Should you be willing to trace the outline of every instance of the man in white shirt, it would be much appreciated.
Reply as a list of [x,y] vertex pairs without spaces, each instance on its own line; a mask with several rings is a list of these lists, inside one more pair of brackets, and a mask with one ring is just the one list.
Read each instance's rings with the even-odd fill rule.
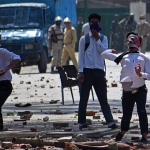
[[139,51],[139,48],[141,44],[142,40],[142,39],[138,34],[134,32],[131,32],[127,34],[126,38],[129,51],[126,52],[118,56],[116,50],[111,50],[113,49],[107,50],[105,51],[101,54],[104,59],[108,59],[113,61],[117,63],[117,64],[121,63],[122,70],[121,71],[120,81],[122,85],[123,91],[122,99],[123,115],[121,123],[121,130],[116,136],[116,141],[120,141],[125,133],[129,130],[130,121],[132,116],[132,112],[134,107],[135,102],[137,106],[137,109],[141,131],[142,137],[140,141],[138,142],[141,144],[146,144],[148,143],[147,139],[148,129],[148,122],[146,110],[145,106],[146,106],[147,89],[145,84],[145,80],[150,80],[150,58],[144,54]]
[[86,34],[89,33],[90,29],[89,22],[88,22],[84,24],[83,23],[81,35],[82,36]]
[[[78,71],[79,71],[78,75],[78,79],[81,84],[80,95],[79,109],[78,118],[79,127],[80,129],[85,128],[87,127],[86,120],[86,111],[89,95],[90,90],[93,86],[97,95],[100,104],[105,118],[109,128],[110,128],[114,129],[118,127],[114,122],[113,116],[112,116],[111,112],[110,107],[107,100],[107,91],[106,87],[105,70],[104,72],[105,65],[104,60],[101,56],[101,53],[107,49],[108,49],[108,42],[107,37],[101,34],[100,31],[100,26],[101,16],[97,14],[93,13],[95,14],[90,14],[88,18],[91,30],[90,32],[84,36],[81,37],[79,43],[79,50],[78,67]],[[88,34],[89,42],[88,44],[86,40],[86,38]]]
[[6,49],[2,48],[0,48],[0,131],[3,131],[3,118],[2,114],[1,110],[2,112],[2,107],[5,102],[11,93],[12,91],[12,83],[11,85],[12,76],[10,72],[10,68],[11,69],[17,65],[20,60],[20,56],[17,55],[11,52]]

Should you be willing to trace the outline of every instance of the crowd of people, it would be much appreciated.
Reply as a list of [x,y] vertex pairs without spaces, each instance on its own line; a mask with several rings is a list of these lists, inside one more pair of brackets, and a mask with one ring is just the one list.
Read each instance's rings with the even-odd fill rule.
[[[119,22],[119,16],[115,14],[115,16],[110,29],[112,37],[112,44],[110,50],[108,47],[108,38],[101,33],[101,15],[93,13],[88,16],[88,22],[83,26],[80,40],[79,41],[79,48],[78,63],[75,56],[76,30],[71,24],[71,20],[67,17],[63,20],[65,26],[64,30],[61,25],[62,19],[59,15],[55,19],[55,24],[49,28],[49,35],[48,37],[50,48],[53,52],[53,57],[51,69],[51,73],[57,72],[57,67],[65,65],[69,56],[72,61],[78,72],[77,78],[79,82],[80,90],[80,99],[79,104],[78,119],[79,129],[87,128],[88,126],[86,122],[86,110],[89,97],[89,93],[92,87],[94,87],[101,109],[107,124],[108,128],[115,129],[120,127],[115,123],[113,118],[107,98],[106,73],[105,59],[113,61],[118,65],[120,62],[122,69],[121,71],[120,82],[122,85],[122,103],[123,113],[121,123],[121,128],[120,132],[116,134],[115,140],[120,141],[124,135],[129,129],[130,122],[132,115],[133,108],[135,103],[137,104],[137,109],[141,131],[142,139],[141,137],[140,143],[144,144],[148,143],[147,137],[148,131],[148,122],[146,110],[145,106],[146,104],[147,89],[145,84],[145,80],[150,80],[150,58],[144,54],[145,50],[143,44],[147,42],[146,39],[149,35],[149,24],[145,20],[145,16],[143,15],[140,16],[140,21],[138,24],[134,19],[134,14],[129,14],[131,15],[126,14],[125,18]],[[5,49],[0,48],[0,64],[2,69],[0,71],[0,98],[1,96],[0,105],[1,108],[5,102],[7,98],[11,93],[12,89],[11,82],[11,75],[9,70],[16,65],[20,60],[19,56]],[[127,49],[124,53],[120,54],[117,53],[118,48],[113,41],[118,39],[120,27],[124,29],[125,44]],[[3,130],[3,118],[0,112],[0,130]]]
[[148,22],[146,20],[146,16],[143,14],[142,13],[139,17],[139,22],[136,22],[134,18],[134,14],[133,13],[129,14],[127,13],[123,19],[119,21],[119,15],[116,14],[114,17],[114,19],[111,24],[110,29],[110,47],[115,49],[119,49],[121,43],[119,42],[122,37],[123,37],[124,51],[128,50],[127,49],[127,45],[125,44],[126,38],[126,34],[129,32],[134,31],[139,34],[142,38],[142,43],[140,47],[140,51],[143,53],[145,53],[147,44],[147,40],[149,36],[150,30],[150,26]]
[[[61,45],[63,49],[62,55],[63,56],[59,55],[60,62],[54,64],[55,56],[52,63],[52,67],[65,65],[69,55],[78,72],[77,78],[79,82],[80,88],[80,96],[78,116],[78,123],[80,129],[87,128],[86,117],[86,110],[89,97],[90,89],[94,87],[103,114],[107,124],[108,128],[115,129],[119,127],[114,121],[107,98],[107,94],[105,72],[105,63],[104,59],[107,59],[113,61],[118,64],[120,63],[122,68],[121,72],[120,81],[122,85],[122,100],[123,116],[121,122],[121,128],[120,132],[116,136],[116,141],[120,141],[125,133],[129,130],[130,120],[131,120],[133,108],[135,103],[137,104],[137,110],[139,117],[139,121],[141,129],[141,133],[142,137],[140,143],[147,144],[148,124],[147,114],[145,109],[146,101],[147,89],[145,84],[145,80],[150,80],[150,58],[144,54],[146,49],[147,39],[149,35],[150,31],[150,24],[144,19],[146,18],[143,14],[139,16],[140,21],[137,23],[134,19],[134,15],[133,13],[125,15],[125,18],[119,21],[119,16],[115,15],[110,27],[111,44],[110,47],[112,49],[108,49],[108,38],[101,33],[101,28],[100,24],[101,20],[101,15],[93,13],[89,15],[88,20],[82,27],[81,37],[79,41],[79,46],[78,65],[74,53],[76,38],[76,33],[75,28],[71,27],[71,22],[69,18],[64,19],[65,28],[63,32],[65,38],[61,39]],[[124,43],[124,50],[125,52],[121,54],[117,54],[118,46],[118,41],[120,37],[120,32],[123,31]],[[55,32],[50,27],[49,32],[49,41],[51,42],[52,38],[51,34]],[[61,30],[60,23],[58,25],[56,17],[55,22],[55,28]],[[56,29],[55,34],[62,35]],[[54,44],[52,42],[52,46],[53,52],[55,48],[53,48]],[[62,21],[61,19],[58,21]]]
[[[67,64],[66,63],[69,57],[72,61],[78,71],[78,66],[77,61],[75,55],[75,47],[77,39],[76,33],[76,29],[71,25],[71,21],[67,16],[64,20],[59,16],[58,15],[55,19],[55,24],[50,27],[49,30],[49,36],[48,36],[50,48],[53,54],[53,57],[51,69],[51,73],[57,73],[57,67]],[[123,38],[123,51],[127,51],[126,38],[126,34],[129,32],[133,31],[137,33],[142,37],[142,43],[140,47],[140,52],[145,53],[147,45],[147,41],[150,34],[150,26],[148,22],[146,20],[146,16],[143,14],[140,15],[139,18],[140,21],[138,22],[135,21],[133,13],[129,14],[127,13],[123,19],[119,21],[119,15],[114,15],[114,19],[111,24],[110,26],[110,30],[109,47],[115,49],[120,50],[120,39]],[[85,35],[85,34],[89,33],[90,29],[90,27],[89,22],[85,22],[87,23],[83,24],[82,29],[81,36]],[[62,21],[63,21],[65,25],[64,29],[61,25]]]

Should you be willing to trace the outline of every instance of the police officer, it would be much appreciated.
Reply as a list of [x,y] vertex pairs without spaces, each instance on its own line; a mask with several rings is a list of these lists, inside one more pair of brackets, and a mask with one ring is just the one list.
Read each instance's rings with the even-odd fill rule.
[[115,48],[113,49],[118,49],[119,47],[119,42],[118,42],[120,38],[120,27],[118,21],[119,17],[120,16],[116,14],[114,17],[114,19],[111,24],[110,29],[111,42],[110,46],[111,44],[111,47]]
[[[124,26],[124,29],[125,35],[129,32],[135,31],[136,29],[137,23],[134,18],[134,14],[132,13],[131,13],[128,20],[126,22]],[[125,52],[128,48],[127,47],[127,45],[125,42],[124,45],[125,43],[124,48],[125,46],[124,50]]]
[[126,44],[126,32],[124,28],[125,24],[129,19],[130,16],[129,13],[126,13],[124,18],[121,20],[119,22],[121,34],[122,38],[123,37],[122,41],[124,46],[123,45],[123,50],[126,51],[127,49],[125,42]]
[[124,18],[123,19],[119,21],[119,23],[121,30],[124,30],[124,27],[125,23],[129,20],[129,13],[126,13]]
[[134,20],[134,15],[135,14],[131,13],[129,19],[130,20],[127,20],[124,26],[124,29],[127,35],[128,31],[129,32],[135,31],[136,29],[137,22]]
[[60,66],[61,62],[62,51],[63,45],[63,27],[61,26],[62,18],[59,16],[58,15],[55,19],[55,24],[50,27],[49,30],[49,39],[50,51],[51,49],[53,53],[53,57],[51,69],[51,73],[55,73],[56,71],[55,72],[54,67],[56,67]]
[[75,44],[77,39],[76,35],[76,31],[74,27],[72,26],[71,25],[71,21],[67,16],[64,20],[65,27],[64,32],[64,38],[63,43],[64,41],[63,51],[61,64],[62,66],[65,65],[68,58],[70,56],[71,59],[77,70],[78,68],[78,66],[77,61],[75,55]]
[[145,53],[147,44],[147,40],[150,34],[150,24],[144,19],[146,19],[144,14],[141,14],[139,18],[140,20],[140,21],[137,26],[136,31],[142,38],[141,52],[144,53]]

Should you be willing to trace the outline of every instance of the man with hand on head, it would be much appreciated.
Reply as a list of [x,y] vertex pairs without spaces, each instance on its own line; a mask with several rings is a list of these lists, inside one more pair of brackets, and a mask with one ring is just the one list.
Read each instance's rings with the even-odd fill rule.
[[148,120],[145,105],[146,107],[147,93],[147,89],[145,84],[145,80],[150,80],[150,58],[144,54],[139,51],[139,48],[141,44],[142,40],[142,39],[137,33],[133,32],[129,32],[126,36],[128,48],[128,51],[121,54],[122,55],[117,55],[117,51],[112,49],[107,50],[102,53],[101,56],[105,59],[111,60],[117,63],[118,64],[120,63],[122,68],[121,72],[120,81],[122,85],[123,90],[122,97],[122,102],[123,114],[121,122],[121,130],[116,136],[116,141],[120,141],[124,135],[129,129],[130,121],[132,116],[132,112],[134,107],[135,102],[137,106],[137,110],[139,118],[139,122],[141,130],[142,137],[140,141],[138,142],[141,144],[146,144],[148,143],[147,139],[148,129]]
[[94,13],[89,15],[88,19],[90,27],[90,32],[80,38],[79,45],[78,70],[79,68],[78,79],[80,83],[80,97],[79,108],[78,119],[79,127],[80,129],[85,128],[87,128],[86,119],[86,110],[89,97],[89,93],[91,88],[93,86],[97,95],[105,119],[107,124],[108,124],[108,127],[114,129],[118,127],[114,122],[113,116],[112,116],[109,104],[108,105],[107,96],[106,82],[105,73],[105,65],[104,60],[101,56],[101,53],[107,49],[108,49],[108,42],[107,37],[103,35],[100,33],[101,29],[100,25],[101,17],[100,15]]
[[10,68],[11,69],[17,65],[20,60],[20,56],[15,54],[12,52],[11,52],[4,48],[0,48],[0,131],[3,131],[3,120],[2,111],[2,107],[7,99],[10,95],[12,91],[12,83],[11,85],[12,76],[10,72]]

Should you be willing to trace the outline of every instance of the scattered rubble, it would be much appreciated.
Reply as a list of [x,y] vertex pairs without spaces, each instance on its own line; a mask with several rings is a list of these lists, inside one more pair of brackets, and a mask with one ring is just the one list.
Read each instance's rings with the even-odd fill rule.
[[49,117],[47,116],[43,118],[43,121],[46,122],[49,120]]

